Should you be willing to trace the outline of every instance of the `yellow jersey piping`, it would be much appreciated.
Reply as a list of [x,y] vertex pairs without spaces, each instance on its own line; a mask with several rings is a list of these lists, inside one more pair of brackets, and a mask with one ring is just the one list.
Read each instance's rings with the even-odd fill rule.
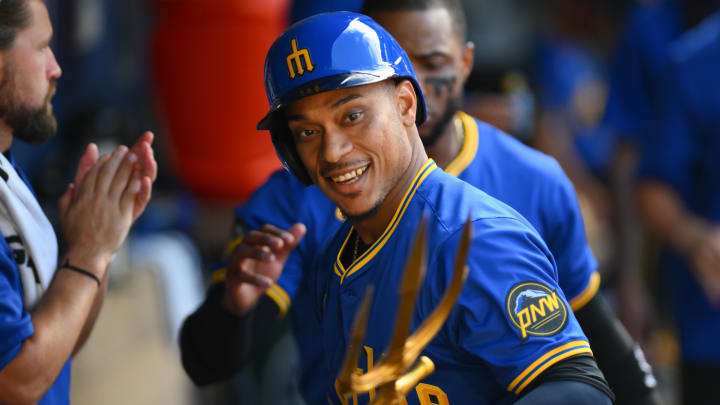
[[285,290],[277,284],[273,284],[272,286],[265,291],[265,294],[275,302],[278,307],[279,311],[278,318],[283,318],[286,314],[291,305],[291,301],[289,296]]
[[372,259],[382,248],[393,233],[404,214],[406,209],[418,188],[428,176],[437,166],[431,158],[419,170],[405,194],[393,217],[383,233],[381,235],[364,254],[358,257],[346,270],[341,262],[342,253],[355,227],[351,228],[343,243],[341,248],[338,253],[334,269],[335,273],[341,278],[340,283],[342,284],[345,278],[355,273]]
[[212,286],[214,285],[225,281],[226,277],[227,268],[223,267],[214,271],[211,275],[211,279],[210,284]]
[[224,253],[224,257],[226,258],[230,257],[239,244],[242,243],[243,238],[243,234],[230,241],[227,245]]
[[540,357],[531,364],[510,383],[507,389],[509,391],[514,391],[515,394],[519,394],[534,378],[547,368],[563,359],[579,353],[588,353],[593,355],[588,342],[583,340],[573,341],[549,351]]
[[596,294],[598,290],[601,283],[601,278],[598,272],[596,270],[591,276],[587,286],[586,286],[584,290],[575,297],[571,299],[569,303],[573,311],[577,311],[588,303]]
[[458,111],[457,115],[461,120],[464,132],[464,137],[463,144],[459,153],[447,166],[444,170],[448,173],[454,176],[457,176],[465,170],[476,156],[479,139],[479,135],[477,125],[474,119],[462,111]]

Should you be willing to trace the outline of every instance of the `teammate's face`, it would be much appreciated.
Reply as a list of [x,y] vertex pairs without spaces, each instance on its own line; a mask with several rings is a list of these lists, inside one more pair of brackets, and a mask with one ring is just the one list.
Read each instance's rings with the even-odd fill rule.
[[372,17],[388,30],[408,54],[418,77],[427,105],[428,119],[418,130],[426,146],[431,146],[443,132],[451,120],[455,112],[461,108],[462,100],[462,89],[473,64],[473,45],[462,41],[453,29],[453,22],[450,14],[444,7],[420,11],[400,11],[376,13]]
[[345,215],[352,220],[361,221],[372,217],[390,192],[408,170],[412,153],[407,131],[407,126],[414,126],[416,100],[412,85],[406,80],[397,85],[390,80],[378,83],[327,92],[304,98],[291,104],[287,110],[288,124],[293,135],[298,153],[313,181],[331,201],[338,205]]
[[2,76],[0,80],[0,118],[12,129],[14,137],[30,143],[39,143],[48,140],[55,133],[57,126],[50,102],[55,90],[57,80],[62,73],[49,44],[52,37],[52,29],[47,10],[43,2],[34,0],[28,3],[32,13],[30,26],[18,32],[13,46],[2,54]]

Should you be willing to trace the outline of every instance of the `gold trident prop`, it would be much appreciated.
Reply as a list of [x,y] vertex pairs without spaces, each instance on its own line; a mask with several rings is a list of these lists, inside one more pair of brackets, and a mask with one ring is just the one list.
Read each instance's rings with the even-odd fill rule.
[[[426,356],[418,357],[427,344],[431,341],[445,322],[456,302],[468,273],[468,267],[465,265],[470,244],[471,232],[470,220],[466,221],[454,265],[454,270],[451,282],[439,304],[414,333],[408,337],[417,294],[421,287],[426,272],[427,250],[427,220],[423,218],[412,248],[399,289],[400,302],[390,345],[378,364],[365,374],[357,374],[357,366],[366,331],[373,291],[372,286],[368,287],[360,308],[355,318],[345,359],[337,378],[336,387],[339,394],[346,398],[362,393],[370,393],[370,405],[394,405],[404,403],[404,396],[423,379],[434,371],[434,363]],[[377,396],[373,395],[378,388]]]

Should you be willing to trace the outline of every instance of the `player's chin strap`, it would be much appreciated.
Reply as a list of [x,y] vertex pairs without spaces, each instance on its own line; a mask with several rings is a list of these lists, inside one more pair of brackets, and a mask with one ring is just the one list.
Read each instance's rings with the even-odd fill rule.
[[[459,248],[456,257],[454,271],[451,282],[439,304],[432,313],[412,335],[408,336],[415,307],[416,296],[422,285],[426,270],[427,252],[427,220],[423,217],[417,233],[399,290],[400,302],[390,346],[378,364],[365,374],[358,374],[357,367],[359,356],[365,336],[373,291],[372,286],[368,288],[360,308],[355,318],[346,357],[337,379],[336,385],[338,392],[346,398],[362,393],[370,393],[371,405],[389,405],[400,404],[407,393],[423,379],[434,371],[434,363],[426,356],[418,357],[424,348],[433,338],[444,324],[458,298],[468,273],[466,263],[471,237],[471,228],[469,219],[465,224]],[[378,389],[377,396],[372,394]]]

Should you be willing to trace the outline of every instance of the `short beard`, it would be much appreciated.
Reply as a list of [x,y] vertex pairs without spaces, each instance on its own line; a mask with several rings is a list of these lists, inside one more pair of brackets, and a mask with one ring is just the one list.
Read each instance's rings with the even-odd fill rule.
[[31,144],[38,144],[43,143],[51,139],[57,130],[57,122],[51,110],[50,101],[55,91],[55,81],[51,82],[47,95],[41,107],[30,107],[22,105],[17,101],[18,97],[14,83],[15,72],[7,64],[3,75],[3,79],[0,85],[0,118],[11,128],[13,137]]
[[442,115],[438,121],[427,136],[421,137],[421,141],[426,149],[435,145],[442,136],[455,115],[462,107],[462,98],[459,94],[458,96],[450,98]]
[[384,200],[384,199],[378,201],[375,205],[366,212],[355,215],[351,215],[346,212],[340,208],[340,210],[344,217],[348,220],[353,224],[362,222],[367,220],[375,216],[379,210],[380,206]]

